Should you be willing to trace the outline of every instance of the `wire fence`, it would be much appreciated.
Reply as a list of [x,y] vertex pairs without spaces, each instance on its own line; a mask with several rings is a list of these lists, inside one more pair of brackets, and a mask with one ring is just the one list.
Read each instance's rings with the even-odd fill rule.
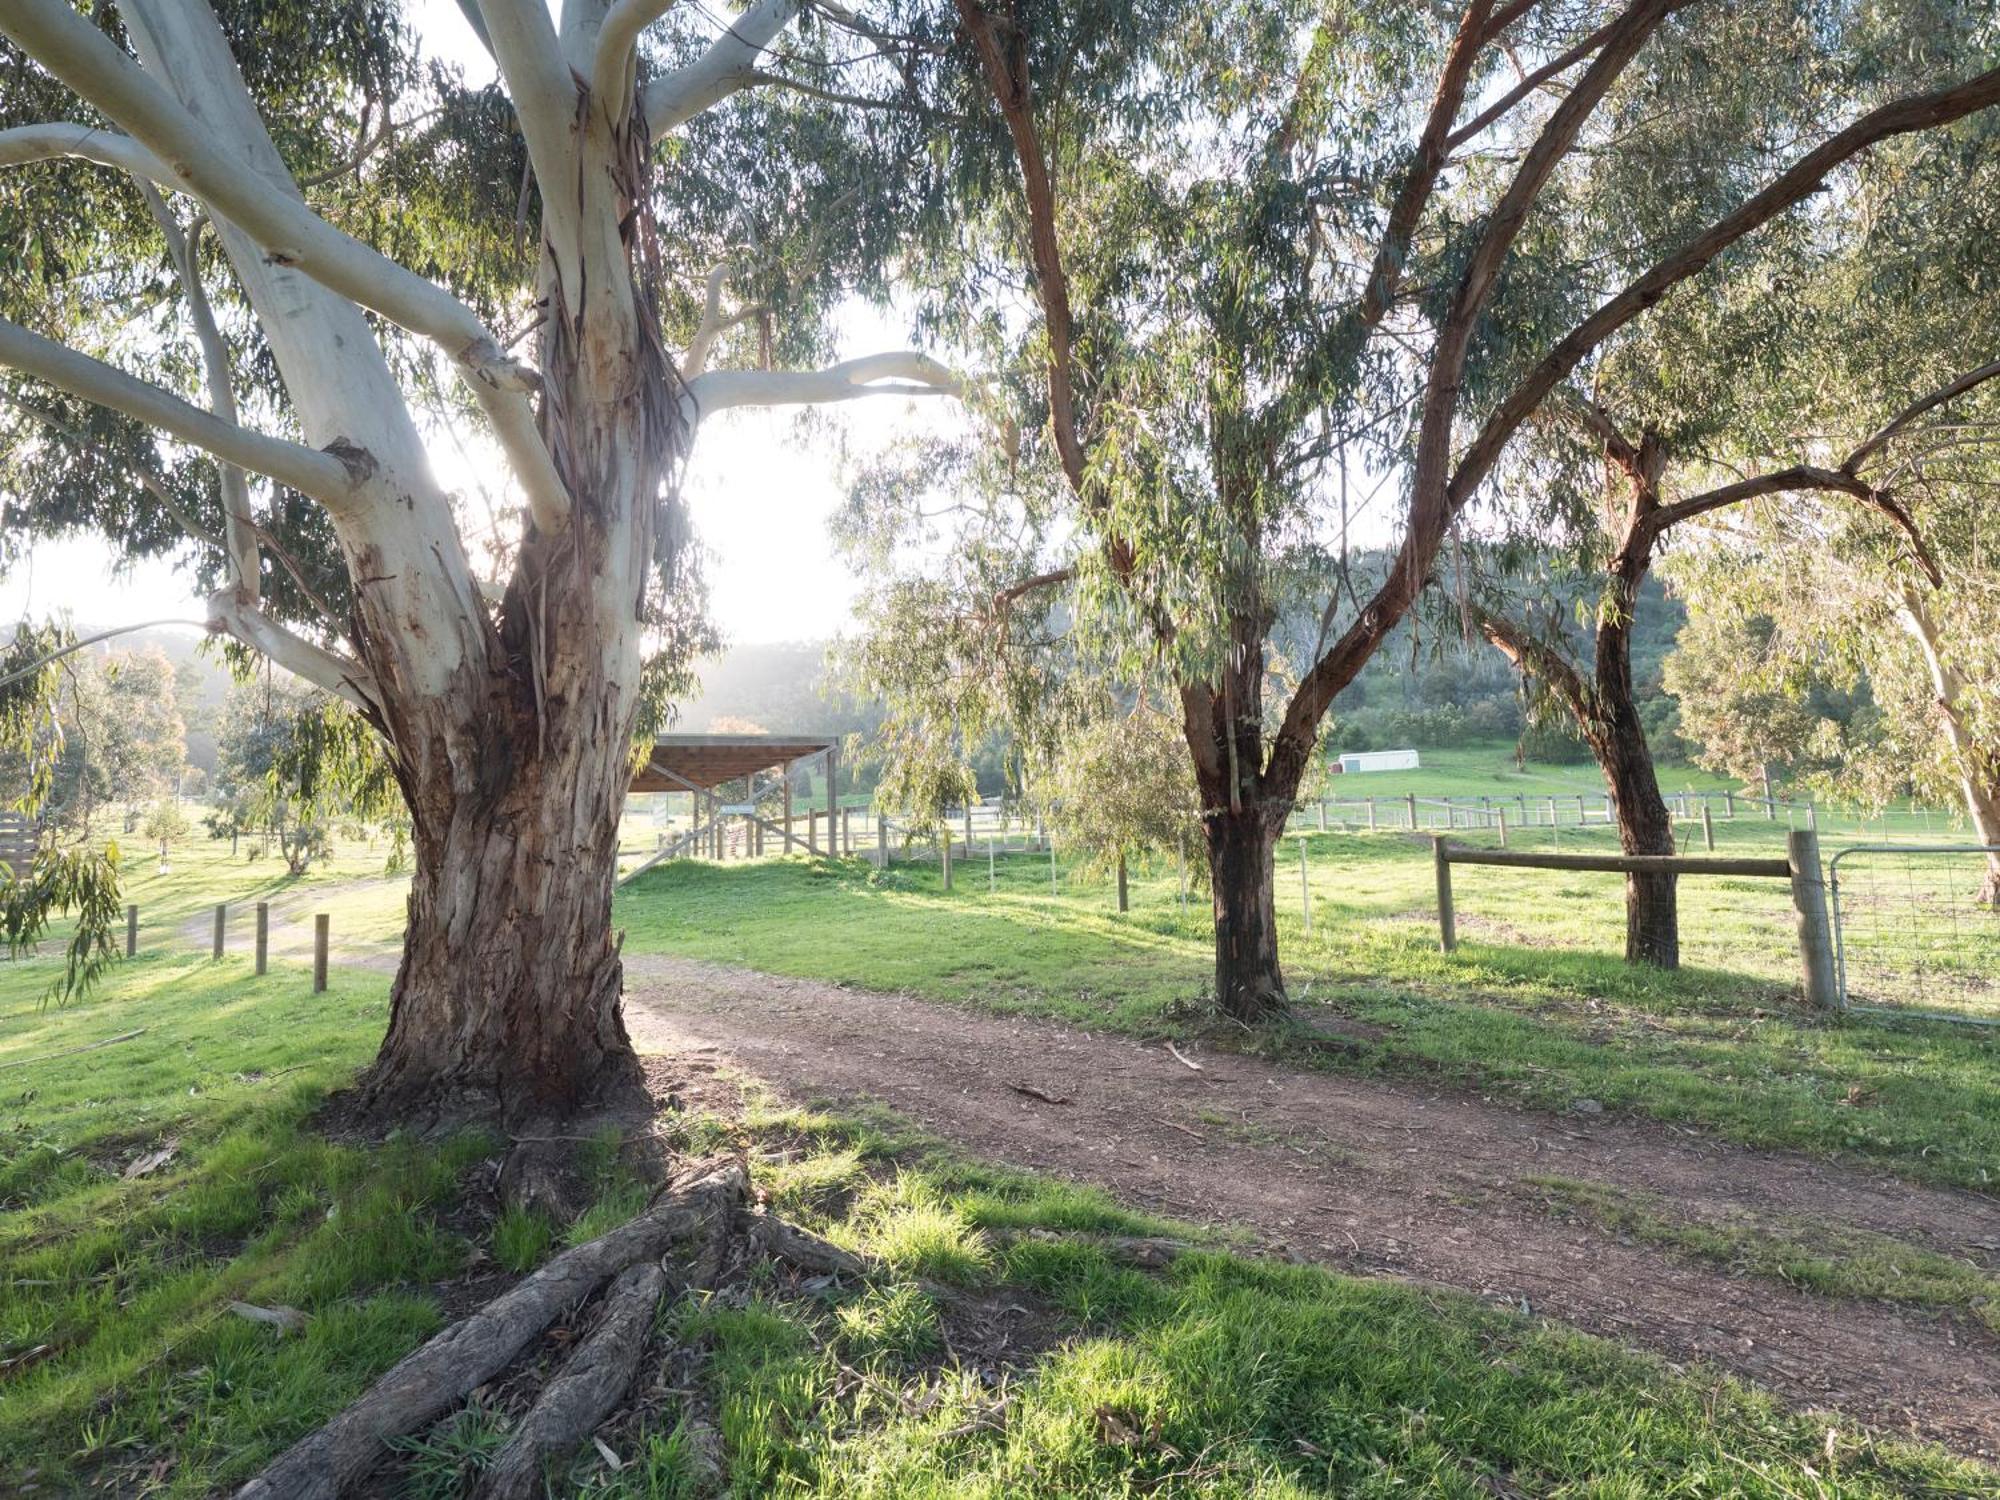
[[2000,846],[1868,844],[1842,848],[1829,863],[1828,885],[1832,904],[1840,989],[1848,1008],[1929,1014],[2000,1023],[2000,910],[1991,899],[1993,873]]

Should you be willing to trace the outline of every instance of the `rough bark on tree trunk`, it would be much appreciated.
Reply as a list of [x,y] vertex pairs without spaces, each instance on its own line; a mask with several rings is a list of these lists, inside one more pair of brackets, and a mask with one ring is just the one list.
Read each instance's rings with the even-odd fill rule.
[[392,993],[390,1026],[366,1089],[370,1109],[395,1117],[498,1118],[510,1127],[563,1117],[615,1101],[639,1076],[620,1013],[622,969],[609,924],[616,842],[627,773],[624,741],[559,747],[518,767],[505,763],[526,748],[496,744],[490,771],[501,783],[494,795],[473,795],[453,803],[439,824],[420,817],[404,957]]
[[1287,1001],[1277,948],[1274,890],[1275,829],[1257,806],[1235,811],[1223,808],[1210,813],[1204,823],[1213,897],[1216,999],[1223,1014],[1252,1024],[1284,1011]]
[[[1671,816],[1660,791],[1652,759],[1636,714],[1628,708],[1602,727],[1601,743],[1594,746],[1609,792],[1622,850],[1628,854],[1669,855],[1677,852]],[[1626,876],[1626,957],[1628,962],[1645,963],[1668,970],[1679,967],[1677,876],[1670,873],[1645,873]]]

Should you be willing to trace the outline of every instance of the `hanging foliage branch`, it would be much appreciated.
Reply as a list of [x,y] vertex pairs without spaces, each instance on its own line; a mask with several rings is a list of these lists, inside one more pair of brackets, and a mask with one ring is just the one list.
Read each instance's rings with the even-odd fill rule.
[[[75,846],[61,847],[40,837],[26,875],[0,870],[0,934],[15,959],[36,951],[55,916],[68,915],[75,922],[61,971],[44,996],[64,1005],[84,997],[116,955],[115,936],[122,912],[118,844],[108,840],[101,849],[90,848],[88,818],[77,829]],[[46,833],[42,819],[65,743],[57,705],[65,683],[64,662],[81,647],[72,630],[52,623],[37,627],[22,623],[0,658],[0,751],[19,769],[21,791],[8,805],[28,818],[39,835]]]

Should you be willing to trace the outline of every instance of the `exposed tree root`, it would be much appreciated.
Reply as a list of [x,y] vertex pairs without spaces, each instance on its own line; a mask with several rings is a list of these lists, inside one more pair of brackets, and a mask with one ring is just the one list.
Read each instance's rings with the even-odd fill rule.
[[[619,1282],[571,1382],[568,1366],[549,1390],[565,1387],[546,1417],[531,1419],[529,1475],[535,1477],[535,1459],[559,1444],[566,1420],[573,1427],[597,1398],[613,1405],[622,1395],[652,1313],[669,1282],[657,1264],[665,1253],[708,1232],[699,1261],[729,1232],[747,1199],[747,1176],[741,1163],[731,1162],[671,1191],[639,1217],[587,1244],[565,1252],[494,1300],[438,1335],[394,1366],[370,1390],[323,1427],[299,1442],[238,1491],[237,1500],[338,1500],[386,1458],[391,1441],[427,1425],[502,1371],[559,1316],[582,1302],[615,1276]],[[629,1321],[632,1353],[620,1376],[616,1367]],[[611,1366],[600,1381],[593,1377],[589,1361],[601,1354]],[[633,1269],[656,1272],[658,1277],[621,1274]]]
[[[371,1474],[391,1458],[397,1440],[424,1431],[516,1365],[536,1393],[496,1454],[483,1464],[473,1492],[477,1500],[524,1500],[541,1494],[552,1468],[594,1437],[631,1397],[644,1410],[666,1390],[678,1395],[696,1491],[713,1492],[724,1483],[722,1441],[696,1372],[698,1350],[667,1348],[652,1400],[633,1392],[661,1304],[684,1293],[730,1286],[754,1263],[777,1263],[809,1276],[858,1280],[880,1269],[866,1258],[753,1206],[744,1163],[710,1161],[685,1170],[639,1217],[587,1244],[567,1251],[411,1353],[323,1427],[300,1441],[237,1492],[236,1500],[335,1500],[367,1489]],[[1144,1265],[1161,1264],[1186,1247],[1175,1241],[1100,1237],[1110,1252]],[[917,1284],[943,1304],[976,1321],[987,1314],[966,1291],[922,1279]],[[539,1342],[558,1319],[583,1335],[564,1353],[561,1339]]]
[[539,1488],[544,1460],[585,1442],[623,1398],[638,1365],[648,1329],[668,1282],[665,1271],[654,1261],[641,1260],[620,1271],[606,1295],[598,1324],[543,1390],[510,1439],[487,1468],[475,1493],[477,1500],[524,1500]]

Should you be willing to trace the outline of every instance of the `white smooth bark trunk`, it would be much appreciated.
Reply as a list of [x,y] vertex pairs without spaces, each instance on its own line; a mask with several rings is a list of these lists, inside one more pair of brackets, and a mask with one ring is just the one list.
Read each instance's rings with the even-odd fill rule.
[[[1979,743],[1965,722],[1963,702],[1967,686],[1945,651],[1936,619],[1923,596],[1911,587],[1903,591],[1899,611],[1900,620],[1919,648],[1930,676],[1936,703],[1958,771],[1961,791],[1979,843],[2000,848],[2000,758]],[[1988,903],[2000,902],[2000,854],[1988,854],[1988,875],[1981,894]]]

